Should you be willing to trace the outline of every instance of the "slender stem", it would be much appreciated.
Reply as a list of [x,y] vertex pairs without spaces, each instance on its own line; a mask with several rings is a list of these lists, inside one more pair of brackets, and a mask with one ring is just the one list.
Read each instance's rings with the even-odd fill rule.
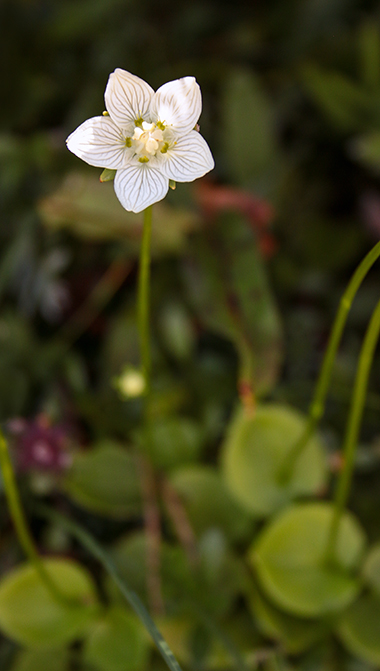
[[278,476],[279,482],[287,482],[290,478],[297,460],[305,448],[317,425],[324,413],[327,394],[330,383],[335,357],[340,344],[342,335],[352,303],[361,284],[368,272],[380,255],[380,242],[378,242],[360,263],[353,275],[341,299],[340,303],[331,332],[319,375],[310,409],[307,423],[303,433],[287,455],[279,470]]
[[[148,455],[151,438],[151,429],[148,411],[148,403],[151,386],[151,363],[149,317],[150,309],[150,275],[152,212],[152,205],[144,211],[144,222],[139,264],[138,291],[138,325],[140,344],[141,365],[145,381],[145,397],[144,412],[146,425],[145,430],[146,451]],[[141,480],[144,503],[144,514],[147,542],[147,563],[148,567],[147,586],[152,612],[158,614],[163,614],[164,606],[161,587],[160,568],[160,555],[161,533],[159,510],[156,498],[156,486],[154,470],[148,457],[142,455],[140,460],[142,476]]]
[[380,332],[380,300],[372,315],[361,350],[357,370],[343,448],[344,465],[338,480],[334,498],[334,504],[335,508],[329,533],[326,551],[326,562],[334,562],[338,531],[341,518],[347,503],[353,474],[355,458],[360,426],[364,408],[369,376],[374,355]]
[[150,387],[151,361],[150,348],[149,320],[150,294],[150,252],[151,236],[152,214],[152,205],[144,211],[144,222],[142,244],[141,246],[138,285],[138,324],[140,339],[140,349],[142,368],[145,379],[146,387],[146,395],[149,391]]
[[54,599],[61,604],[69,605],[68,599],[63,595],[47,571],[36,548],[28,526],[22,506],[11,460],[9,454],[7,442],[2,432],[0,430],[0,463],[3,477],[5,492],[10,512],[16,531],[19,542],[41,580],[49,591]]

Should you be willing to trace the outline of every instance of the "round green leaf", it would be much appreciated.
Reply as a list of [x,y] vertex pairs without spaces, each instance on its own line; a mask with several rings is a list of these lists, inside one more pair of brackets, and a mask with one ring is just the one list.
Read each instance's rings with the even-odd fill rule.
[[353,604],[350,607],[343,616],[338,628],[338,633],[341,639],[349,651],[353,654],[376,666],[380,665],[380,600],[378,596],[367,594],[362,596]]
[[[147,537],[143,531],[121,537],[112,549],[111,554],[118,571],[127,584],[145,600],[147,599],[146,589],[147,585]],[[182,548],[163,542],[160,549],[161,573],[162,584],[164,595],[169,598],[178,597],[179,589],[183,593],[191,591],[193,587],[193,580],[186,556]],[[113,586],[113,581],[109,581],[110,594],[118,595]]]
[[65,604],[57,601],[48,590],[33,566],[27,563],[17,567],[3,578],[0,584],[0,628],[11,638],[28,647],[35,648],[53,648],[73,640],[82,634],[94,614],[95,606],[95,590],[90,576],[81,566],[70,560],[58,558],[43,559],[45,568],[64,596],[74,603]]
[[278,609],[268,602],[262,595],[255,591],[250,600],[251,609],[259,627],[264,635],[281,643],[289,654],[297,654],[305,651],[326,633],[326,626],[319,621],[302,619],[288,614]]
[[363,570],[363,575],[365,580],[368,585],[375,593],[380,598],[380,543],[378,543],[372,547],[369,552],[364,563]]
[[69,649],[33,650],[26,649],[18,652],[11,667],[11,671],[68,671],[69,665]]
[[138,619],[123,608],[118,606],[114,606],[108,610],[104,617],[95,624],[85,641],[84,648],[84,660],[100,671],[140,671],[146,667],[148,659],[149,647],[149,642],[146,632]]
[[171,482],[184,504],[190,523],[196,534],[201,535],[209,528],[219,528],[230,541],[238,541],[249,537],[253,530],[253,523],[250,515],[231,498],[218,472],[210,466],[198,465],[193,465],[176,471],[172,474]]
[[106,441],[85,452],[80,452],[75,455],[72,466],[65,479],[64,486],[67,493],[77,504],[95,513],[115,518],[122,518],[137,514],[140,510],[140,485],[134,458],[125,448],[116,443]]
[[[168,614],[188,612],[189,602],[198,603],[211,614],[222,617],[241,593],[245,591],[246,572],[242,564],[235,555],[231,553],[225,543],[224,551],[220,544],[215,537],[221,533],[214,529],[205,534],[200,543],[199,564],[196,569],[190,567],[186,554],[180,546],[162,542],[160,550],[160,565],[163,596],[167,606]],[[112,551],[112,557],[119,573],[131,588],[139,594],[145,602],[147,598],[147,541],[145,533],[138,532],[119,539]],[[119,599],[112,580],[107,580],[107,587],[112,598]]]
[[295,615],[313,618],[344,608],[354,600],[359,588],[359,582],[352,575],[353,570],[357,567],[364,548],[364,533],[352,515],[346,512],[342,519],[339,530],[336,552],[337,566],[327,565],[324,560],[326,546],[333,513],[333,506],[327,503],[296,504],[281,514],[265,528],[250,551],[249,558],[256,568],[258,577],[265,593],[281,608]]
[[178,417],[157,417],[152,424],[149,439],[149,454],[155,466],[165,470],[169,470],[182,465],[196,460],[199,456],[203,442],[203,433],[199,424],[189,418],[176,416]]
[[287,455],[302,433],[305,426],[305,419],[301,414],[293,409],[275,404],[258,406],[253,416],[241,407],[237,411],[228,431],[227,437],[222,448],[222,470],[227,485],[231,493],[246,510],[257,516],[266,516],[283,507],[295,498],[316,493],[324,487],[327,474],[323,446],[317,435],[313,436],[296,462],[293,472],[288,482],[284,483],[279,482],[279,466],[285,462]]

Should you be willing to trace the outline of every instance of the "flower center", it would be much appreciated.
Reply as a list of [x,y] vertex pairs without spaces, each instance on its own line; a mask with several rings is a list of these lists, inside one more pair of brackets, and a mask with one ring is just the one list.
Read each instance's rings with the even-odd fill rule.
[[151,157],[155,156],[158,152],[166,153],[170,143],[166,141],[168,133],[161,122],[156,123],[148,123],[148,122],[137,120],[133,135],[125,139],[126,146],[132,148],[139,161],[143,163],[148,162]]

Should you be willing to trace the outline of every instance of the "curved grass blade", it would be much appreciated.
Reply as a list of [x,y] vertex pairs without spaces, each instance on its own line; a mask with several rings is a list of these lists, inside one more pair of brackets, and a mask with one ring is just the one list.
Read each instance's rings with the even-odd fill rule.
[[48,518],[64,528],[73,536],[102,564],[105,569],[111,576],[123,595],[140,619],[151,636],[164,660],[171,671],[182,671],[174,655],[158,629],[143,603],[135,592],[129,589],[124,580],[120,577],[116,568],[111,558],[108,554],[86,530],[76,523],[62,515],[44,506],[38,506],[35,511],[42,516]]

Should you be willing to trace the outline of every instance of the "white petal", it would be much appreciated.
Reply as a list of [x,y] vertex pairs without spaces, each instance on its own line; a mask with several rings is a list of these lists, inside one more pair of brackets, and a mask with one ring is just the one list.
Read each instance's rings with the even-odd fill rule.
[[105,102],[107,110],[115,123],[121,128],[125,129],[129,128],[130,124],[140,118],[149,119],[149,108],[154,91],[145,81],[134,75],[124,70],[118,68],[110,75],[105,92]]
[[202,101],[200,88],[194,77],[185,77],[165,84],[158,89],[152,100],[150,110],[151,118],[153,122],[160,121],[165,125],[171,126],[176,133],[182,134],[186,134],[193,129],[199,118],[202,108]]
[[214,160],[208,145],[202,136],[196,131],[191,131],[189,134],[178,139],[175,145],[164,154],[164,160],[160,164],[159,169],[169,179],[179,182],[190,182],[202,176],[214,168]]
[[148,167],[148,164],[137,163],[137,165],[132,165],[124,169],[117,171],[114,182],[115,192],[119,200],[125,209],[136,213],[140,212],[150,205],[163,199],[167,193],[169,186],[169,181],[157,169]]
[[103,168],[116,169],[122,167],[125,162],[126,147],[125,143],[125,139],[120,130],[109,117],[102,116],[88,119],[83,123],[67,138],[66,143],[69,150],[90,165]]

